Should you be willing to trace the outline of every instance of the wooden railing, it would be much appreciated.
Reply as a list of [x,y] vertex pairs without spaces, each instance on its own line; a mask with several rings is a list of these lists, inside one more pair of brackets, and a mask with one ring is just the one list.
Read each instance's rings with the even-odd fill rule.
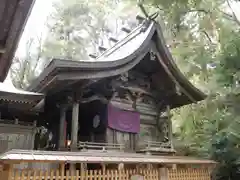
[[[8,179],[15,180],[83,180],[81,179],[88,180],[95,180],[99,179],[114,180],[118,179],[119,180],[128,180],[132,179],[132,176],[136,176],[137,175],[143,177],[142,179],[147,180],[159,180],[159,169],[146,169],[137,171],[136,169],[130,170],[126,169],[128,170],[104,170],[106,171],[98,170],[87,170],[82,172],[78,170],[72,171],[67,171],[63,174],[61,171],[57,170],[51,170],[47,171],[39,170],[20,170],[22,171],[14,170],[12,173],[12,178]],[[3,177],[6,177],[2,180],[8,180],[7,176],[8,172],[5,172]]]
[[81,179],[88,180],[101,180],[99,179],[106,180],[131,180],[135,179],[154,180],[181,180],[179,179],[186,180],[210,180],[210,172],[207,168],[199,169],[179,169],[175,170],[171,169],[161,169],[165,171],[162,171],[159,169],[144,169],[134,169],[112,170],[107,169],[106,171],[100,170],[89,170],[81,171],[77,170],[64,172],[57,170],[39,170],[33,169],[31,170],[27,169],[19,170],[15,170],[10,173],[7,171],[0,171],[0,176],[1,180],[10,180],[8,179],[15,180],[83,180]]
[[143,142],[138,144],[137,147],[138,150],[140,151],[149,152],[153,151],[158,152],[156,151],[163,152],[175,152],[172,146],[171,142],[165,142],[149,141],[143,141]]
[[96,150],[100,150],[104,151],[111,150],[118,150],[123,151],[125,147],[124,148],[124,144],[107,143],[89,142],[82,142],[80,141],[78,145],[79,148],[81,149],[88,150],[86,149]]
[[4,124],[15,125],[30,126],[31,127],[32,126],[36,126],[36,121],[32,122],[28,122],[15,120],[5,119],[0,119],[0,124]]
[[[143,142],[137,145],[136,150],[142,152],[160,152],[173,153],[175,152],[170,142],[165,142],[147,141],[143,141]],[[127,147],[123,144],[111,143],[107,143],[89,142],[82,142],[80,141],[78,145],[79,150],[80,149],[87,150],[98,150],[105,151],[110,150],[125,151]]]

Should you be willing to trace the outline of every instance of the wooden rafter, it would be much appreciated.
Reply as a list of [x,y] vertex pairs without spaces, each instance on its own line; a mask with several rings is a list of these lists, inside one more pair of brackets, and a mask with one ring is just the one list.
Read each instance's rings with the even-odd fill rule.
[[126,27],[122,27],[121,30],[127,33],[130,33],[132,31],[130,29]]
[[97,54],[89,54],[89,57],[96,59],[97,58]]
[[118,41],[116,38],[110,37],[109,40],[115,43],[119,42]]
[[1,46],[0,47],[0,54],[4,54],[6,52],[6,48],[5,48]]
[[98,49],[102,52],[106,51],[108,49],[102,46],[99,46]]

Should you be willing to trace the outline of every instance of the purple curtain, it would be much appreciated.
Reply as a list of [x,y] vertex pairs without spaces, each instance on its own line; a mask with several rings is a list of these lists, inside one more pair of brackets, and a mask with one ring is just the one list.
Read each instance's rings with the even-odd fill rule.
[[116,130],[124,132],[137,133],[139,133],[140,129],[140,116],[138,112],[129,111],[125,111],[115,107],[113,105],[109,104],[108,107],[108,127],[109,127]]

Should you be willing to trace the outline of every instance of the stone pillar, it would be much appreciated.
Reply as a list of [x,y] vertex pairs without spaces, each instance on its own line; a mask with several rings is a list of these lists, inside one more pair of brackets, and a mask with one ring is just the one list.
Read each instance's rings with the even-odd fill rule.
[[60,112],[60,116],[59,131],[59,137],[58,142],[59,150],[63,149],[61,150],[65,149],[65,141],[66,139],[65,134],[65,130],[66,126],[65,128],[66,113],[66,109],[65,107],[61,107]]
[[71,134],[71,150],[77,149],[78,139],[78,127],[79,111],[79,104],[78,102],[74,102],[73,104],[72,111],[72,119]]

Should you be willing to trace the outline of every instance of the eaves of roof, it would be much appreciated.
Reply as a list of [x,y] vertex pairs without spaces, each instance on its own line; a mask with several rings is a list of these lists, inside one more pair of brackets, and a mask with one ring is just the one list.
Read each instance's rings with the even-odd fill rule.
[[157,55],[160,64],[174,83],[178,86],[181,91],[189,100],[184,103],[195,102],[205,99],[206,95],[192,85],[184,75],[180,71],[177,67],[170,52],[169,51],[166,45],[160,25],[154,21],[147,20],[131,32],[127,37],[105,52],[94,61],[83,60],[79,61],[66,60],[58,59],[54,59],[35,81],[30,85],[29,90],[39,92],[44,92],[44,88],[51,85],[50,80],[55,81],[72,80],[77,81],[85,79],[96,79],[109,77],[118,75],[128,71],[141,61],[146,54],[151,50],[154,50]]
[[5,79],[12,63],[13,58],[21,36],[27,20],[34,4],[35,0],[1,0],[0,3],[0,57],[0,82],[3,82]]

